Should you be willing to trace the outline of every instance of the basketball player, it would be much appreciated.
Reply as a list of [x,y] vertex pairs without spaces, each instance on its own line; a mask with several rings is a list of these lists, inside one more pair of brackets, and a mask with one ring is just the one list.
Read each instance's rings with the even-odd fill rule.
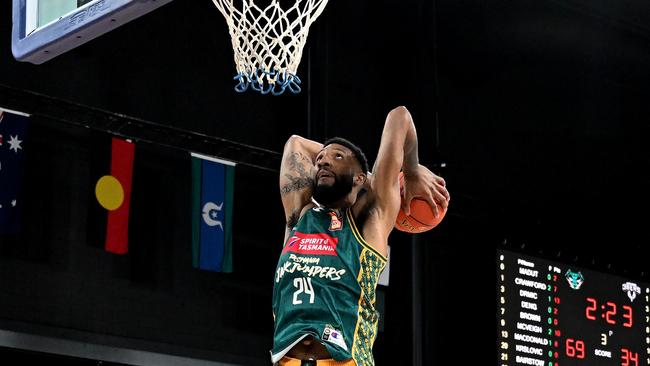
[[[280,190],[287,224],[283,250],[275,273],[273,295],[273,310],[275,327],[272,362],[281,366],[320,365],[352,365],[365,366],[374,365],[372,347],[377,333],[378,313],[375,309],[375,291],[379,275],[387,260],[387,240],[394,226],[401,202],[398,175],[401,169],[405,175],[405,201],[409,202],[414,196],[426,199],[437,214],[439,206],[447,209],[449,195],[443,179],[418,163],[416,130],[407,108],[399,107],[391,111],[386,118],[379,151],[371,175],[364,154],[357,146],[342,138],[334,138],[322,144],[294,135],[285,144],[280,173]],[[403,207],[408,215],[408,204]]]

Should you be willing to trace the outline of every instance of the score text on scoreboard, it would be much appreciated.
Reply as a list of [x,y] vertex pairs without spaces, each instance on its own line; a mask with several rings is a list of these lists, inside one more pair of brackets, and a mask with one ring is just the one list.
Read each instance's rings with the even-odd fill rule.
[[497,365],[504,366],[533,365],[540,366],[650,366],[650,285],[620,277],[504,250],[497,250]]

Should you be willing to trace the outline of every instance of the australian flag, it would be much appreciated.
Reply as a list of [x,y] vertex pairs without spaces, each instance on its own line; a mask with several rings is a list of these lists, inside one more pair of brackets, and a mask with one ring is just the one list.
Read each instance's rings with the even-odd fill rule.
[[26,139],[27,124],[28,116],[19,112],[14,112],[0,109],[0,234],[15,234],[19,232],[21,226],[20,222],[22,202],[21,194],[22,186],[23,164],[25,149],[27,145]]

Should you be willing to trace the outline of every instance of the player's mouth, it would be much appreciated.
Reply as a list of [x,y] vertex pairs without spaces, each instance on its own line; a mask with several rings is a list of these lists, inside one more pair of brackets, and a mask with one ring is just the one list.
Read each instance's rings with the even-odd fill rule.
[[317,172],[317,180],[318,182],[322,182],[335,179],[335,174],[325,169],[322,169]]

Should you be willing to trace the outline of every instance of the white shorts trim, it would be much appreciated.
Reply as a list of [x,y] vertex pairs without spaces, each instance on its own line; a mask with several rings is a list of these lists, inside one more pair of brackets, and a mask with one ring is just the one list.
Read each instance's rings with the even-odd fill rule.
[[303,339],[309,335],[310,334],[304,334],[301,336],[292,343],[287,347],[281,351],[274,355],[271,353],[272,364],[280,361],[293,347]]

